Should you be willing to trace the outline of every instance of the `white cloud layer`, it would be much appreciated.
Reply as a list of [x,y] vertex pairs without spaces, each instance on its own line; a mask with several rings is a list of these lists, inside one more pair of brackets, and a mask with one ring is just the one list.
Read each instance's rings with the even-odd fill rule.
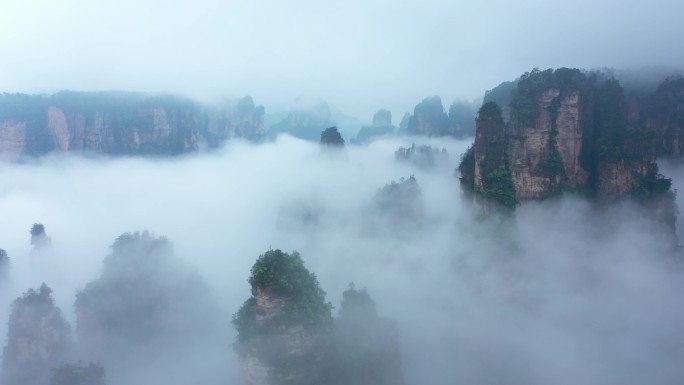
[[[299,251],[336,306],[349,281],[368,289],[383,315],[395,320],[400,332],[405,375],[410,384],[678,384],[682,377],[684,308],[678,302],[684,287],[682,265],[661,252],[665,230],[646,220],[638,208],[625,203],[600,213],[582,199],[569,197],[521,206],[512,220],[481,218],[461,194],[452,168],[424,171],[394,162],[393,151],[406,142],[382,141],[367,147],[351,147],[340,157],[321,156],[319,146],[282,136],[277,142],[256,146],[234,141],[220,152],[164,160],[51,158],[29,165],[0,164],[0,247],[7,250],[12,262],[11,279],[0,292],[0,318],[7,319],[10,300],[44,281],[53,288],[56,301],[73,324],[74,292],[95,278],[114,238],[124,232],[147,229],[171,239],[179,256],[195,266],[219,296],[228,315],[250,295],[246,278],[255,259],[270,247]],[[414,173],[425,197],[425,225],[414,233],[397,237],[390,232],[368,233],[369,203],[379,186]],[[237,358],[229,346],[232,330],[228,319],[224,321],[228,336],[207,349],[219,357],[193,351],[205,376],[219,383],[240,383]],[[31,255],[28,230],[35,221],[45,224],[53,249],[44,255]],[[467,142],[431,141],[431,145],[448,148],[454,168]],[[301,221],[303,209],[314,214],[314,224]],[[670,176],[683,174],[673,165]],[[140,374],[138,381],[151,380]]]

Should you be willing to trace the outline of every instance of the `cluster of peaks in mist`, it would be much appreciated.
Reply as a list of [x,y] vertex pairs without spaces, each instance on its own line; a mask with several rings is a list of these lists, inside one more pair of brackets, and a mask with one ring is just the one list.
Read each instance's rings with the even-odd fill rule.
[[684,310],[677,302],[684,285],[678,189],[684,185],[684,81],[678,70],[532,69],[493,87],[474,100],[447,100],[437,96],[416,96],[408,112],[379,105],[372,116],[353,117],[321,99],[299,99],[288,109],[274,109],[250,96],[202,101],[180,95],[121,91],[0,94],[0,227],[0,311],[2,343],[0,382],[4,385],[138,385],[159,384],[338,385],[485,384],[679,384],[684,373]]

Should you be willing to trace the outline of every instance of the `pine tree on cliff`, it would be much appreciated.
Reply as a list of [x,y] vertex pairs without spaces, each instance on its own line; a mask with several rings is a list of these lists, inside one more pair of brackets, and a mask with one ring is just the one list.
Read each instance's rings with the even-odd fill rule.
[[345,141],[341,135],[336,127],[329,127],[324,130],[321,134],[321,138],[320,142],[323,146],[331,148],[341,148],[345,146]]
[[9,319],[6,345],[3,352],[3,385],[43,385],[47,383],[50,376],[50,370],[59,362],[65,359],[71,345],[70,329],[59,308],[54,305],[54,301],[51,295],[52,291],[47,285],[43,284],[38,291],[30,289],[13,302]]

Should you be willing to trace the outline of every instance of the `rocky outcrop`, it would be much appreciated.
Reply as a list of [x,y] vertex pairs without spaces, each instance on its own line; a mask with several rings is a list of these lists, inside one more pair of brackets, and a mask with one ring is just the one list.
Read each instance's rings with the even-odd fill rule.
[[326,358],[330,330],[332,326],[331,305],[325,301],[325,292],[321,290],[315,276],[306,269],[298,253],[287,254],[279,250],[269,250],[258,258],[251,270],[252,274],[249,280],[252,290],[252,294],[233,317],[232,323],[238,332],[235,349],[240,359],[247,383],[251,385],[311,385],[325,383]]
[[205,105],[179,97],[164,95],[152,95],[118,92],[90,93],[68,92],[64,91],[50,96],[37,96],[17,94],[0,94],[0,160],[16,160],[23,156],[41,155],[53,152],[70,152],[115,155],[172,155],[195,151],[204,146],[217,147],[229,139],[236,137],[259,141],[264,135],[264,107],[255,105],[251,97],[246,97],[237,101],[227,100],[219,104]]
[[335,364],[331,366],[331,372],[326,383],[332,385],[405,385],[401,368],[401,358],[396,327],[392,321],[379,316],[376,311],[375,303],[365,290],[356,290],[351,282],[350,288],[343,293],[343,298],[336,324],[332,347],[332,358]]
[[454,101],[449,107],[448,113],[445,109],[439,96],[431,96],[424,99],[415,106],[413,115],[408,114],[404,116],[400,125],[400,131],[412,135],[423,135],[433,137],[451,136],[461,138],[474,135],[475,127],[474,123],[475,117],[475,111],[469,103],[461,101]]
[[147,232],[124,233],[117,238],[112,247],[112,253],[104,259],[101,276],[85,285],[76,295],[75,308],[79,346],[90,358],[96,358],[106,365],[114,363],[120,367],[136,368],[136,358],[146,355],[155,355],[166,349],[188,346],[205,337],[212,331],[219,316],[218,307],[206,283],[191,267],[186,265],[174,255],[171,243],[163,237],[157,238]]
[[369,143],[372,139],[384,136],[390,135],[394,132],[395,128],[392,124],[392,116],[390,111],[385,109],[380,109],[374,114],[372,126],[363,126],[358,133],[356,139],[358,143]]
[[[323,369],[321,362],[325,355],[323,335],[306,329],[302,324],[281,327],[277,332],[264,333],[258,338],[242,344],[238,350],[242,369],[248,384],[253,385],[288,384],[313,384],[321,378]],[[282,315],[288,305],[288,299],[266,289],[257,288],[253,296],[255,303],[254,311],[256,327],[263,327],[278,317]],[[286,367],[287,363],[294,364],[290,367]]]
[[34,248],[33,251],[48,247],[51,243],[51,238],[47,234],[45,230],[45,225],[38,223],[34,223],[31,228],[30,231],[31,236],[30,243]]
[[414,135],[439,136],[450,135],[450,130],[449,119],[447,114],[444,109],[440,96],[432,96],[426,98],[415,107],[413,116],[408,120],[408,133]]
[[365,291],[354,290],[353,283],[344,294],[339,318],[335,321],[331,317],[332,304],[325,302],[325,292],[321,290],[315,275],[307,270],[298,253],[287,254],[279,250],[269,250],[258,258],[251,270],[252,274],[248,280],[252,288],[252,294],[233,317],[232,322],[238,333],[234,347],[239,357],[246,381],[250,385],[316,385],[320,384],[339,385],[402,385],[401,361],[396,330],[393,322],[377,316],[374,303]]
[[558,193],[561,187],[576,189],[587,184],[589,174],[582,164],[581,157],[584,140],[584,133],[582,127],[582,99],[579,90],[562,91],[556,87],[542,91],[536,98],[537,116],[530,124],[520,120],[513,120],[511,124],[509,145],[510,159],[510,167],[519,200],[540,198]]
[[449,161],[449,154],[445,148],[440,149],[425,145],[418,145],[413,144],[409,147],[400,147],[395,152],[395,160],[399,162],[403,162],[411,164],[419,168],[426,169],[432,169],[441,167],[447,165]]
[[59,308],[55,307],[50,290],[44,283],[38,291],[31,289],[13,303],[8,326],[7,344],[4,349],[2,381],[3,385],[43,385],[48,383],[51,369],[59,362],[66,359],[71,343],[69,326],[63,317]]
[[327,103],[323,100],[307,101],[300,99],[296,101],[296,105],[291,109],[286,118],[270,127],[269,131],[269,135],[274,137],[280,134],[288,134],[301,139],[312,141],[319,141],[321,131],[334,125],[332,119],[331,111]]
[[235,109],[235,127],[234,131],[236,137],[257,141],[262,139],[265,136],[264,121],[265,110],[263,106],[256,106],[252,98],[248,96],[239,100]]
[[[629,195],[652,200],[658,195],[670,196],[669,181],[659,174],[655,165],[657,141],[670,143],[668,149],[677,148],[677,120],[684,109],[679,97],[684,95],[684,83],[659,87],[655,96],[628,99],[619,83],[613,79],[601,79],[578,70],[560,69],[527,73],[518,80],[508,99],[498,96],[501,100],[508,100],[511,113],[510,120],[506,123],[501,110],[494,102],[485,103],[479,113],[475,143],[464,158],[460,167],[462,184],[476,192],[499,200],[513,193],[516,200],[537,199],[553,196],[565,190],[580,191],[599,199],[609,199]],[[507,185],[508,173],[515,190],[486,188],[487,182],[497,181]],[[657,104],[653,100],[667,100]]]

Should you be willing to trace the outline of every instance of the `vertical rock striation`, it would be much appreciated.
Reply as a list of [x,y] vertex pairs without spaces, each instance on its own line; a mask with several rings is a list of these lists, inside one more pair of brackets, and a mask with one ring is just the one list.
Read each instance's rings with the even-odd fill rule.
[[[479,113],[474,145],[465,155],[459,168],[464,186],[499,203],[511,203],[510,193],[518,200],[547,198],[566,190],[575,190],[600,200],[613,199],[624,196],[632,196],[643,202],[663,200],[659,207],[673,207],[669,180],[659,174],[655,163],[658,150],[666,154],[678,154],[679,135],[684,132],[684,80],[668,80],[659,87],[655,94],[629,99],[617,80],[578,70],[562,68],[557,70],[535,71],[525,74],[515,82],[501,85],[507,90],[514,85],[508,97],[497,91],[488,93],[486,98],[507,101],[511,117],[506,123],[502,109],[493,101],[486,102]],[[514,188],[513,192],[506,188],[509,178]],[[488,187],[495,179],[499,184],[493,189]],[[659,218],[672,218],[668,213]]]
[[117,92],[86,93],[65,91],[49,96],[38,95],[0,94],[0,160],[16,160],[24,156],[42,155],[53,152],[70,152],[112,155],[173,155],[195,151],[202,147],[218,147],[227,140],[236,137],[256,141],[264,137],[264,107],[255,105],[251,97],[246,97],[236,101],[227,100],[217,105],[203,105],[181,97]]

